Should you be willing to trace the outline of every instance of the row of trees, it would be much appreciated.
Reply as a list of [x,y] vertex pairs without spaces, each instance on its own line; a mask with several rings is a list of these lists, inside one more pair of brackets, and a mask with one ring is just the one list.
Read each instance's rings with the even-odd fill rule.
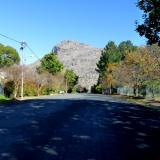
[[95,92],[101,92],[105,91],[111,94],[117,91],[117,87],[123,86],[127,86],[133,88],[134,95],[140,94],[144,96],[146,95],[146,89],[147,87],[151,88],[153,97],[154,97],[154,88],[160,85],[160,77],[159,73],[160,69],[160,46],[160,30],[160,0],[137,0],[137,7],[144,12],[142,17],[143,21],[141,25],[136,20],[136,30],[140,36],[144,36],[147,40],[147,44],[150,46],[141,47],[137,47],[132,45],[131,41],[122,42],[119,46],[116,46],[114,42],[109,42],[106,46],[103,51],[99,62],[97,65],[98,71],[100,75],[99,80],[97,85],[93,86],[92,90]]
[[29,66],[23,66],[19,65],[20,59],[18,52],[13,48],[11,47],[0,44],[0,71],[2,75],[3,73],[3,79],[1,76],[1,84],[3,81],[4,87],[4,92],[7,97],[12,97],[16,98],[16,97],[20,96],[21,80],[21,76],[22,70],[23,68],[24,76],[24,95],[27,96],[33,96],[46,95],[59,92],[61,90],[68,92],[73,92],[78,81],[78,76],[72,71],[74,70],[65,69],[63,65],[58,59],[56,54],[54,53],[50,53],[46,55],[41,59],[40,64],[37,68],[32,68]]
[[117,93],[117,88],[126,86],[133,89],[133,93],[136,97],[140,95],[145,96],[146,94],[146,88],[150,88],[152,92],[153,97],[154,95],[154,88],[155,88],[160,85],[160,48],[157,44],[149,46],[141,47],[134,46],[131,42],[132,41],[126,41],[121,43],[117,47],[114,42],[109,42],[106,46],[102,52],[102,54],[100,60],[97,64],[97,70],[100,74],[98,84],[93,89],[97,88],[97,90],[101,92],[105,92],[109,94]]
[[137,48],[137,47],[133,45],[131,41],[125,41],[120,43],[118,47],[113,41],[110,41],[105,47],[102,52],[99,62],[97,64],[97,70],[99,74],[99,77],[98,84],[91,89],[94,90],[99,90],[97,91],[102,92],[106,91],[111,94],[113,93],[114,87],[113,87],[116,83],[114,78],[113,75],[113,71],[121,61],[123,61],[128,53],[135,51]]
[[[64,69],[64,68],[63,64],[59,61],[56,54],[52,52],[44,56],[41,61],[41,65],[37,68],[37,72],[41,75],[46,74],[46,73],[50,75],[52,77],[53,81],[48,84],[55,84],[54,82],[56,81],[55,77],[57,78],[58,76],[58,82],[62,81],[61,82],[59,85],[59,88],[63,87],[62,91],[63,90],[66,90],[66,92],[74,92],[75,89],[74,88],[78,81],[78,77],[74,72],[73,70],[68,69]],[[52,88],[55,88],[56,88],[57,84],[55,87]],[[64,85],[65,87],[65,89],[64,89]]]

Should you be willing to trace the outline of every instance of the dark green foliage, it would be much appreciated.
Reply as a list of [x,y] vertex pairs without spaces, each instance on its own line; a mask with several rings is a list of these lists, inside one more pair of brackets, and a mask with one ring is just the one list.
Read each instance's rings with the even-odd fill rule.
[[140,86],[140,88],[138,90],[138,95],[143,96],[141,97],[145,98],[147,93],[146,94],[146,90],[147,86],[145,85],[144,85]]
[[72,89],[70,87],[67,92],[68,93],[72,93]]
[[15,85],[13,81],[9,81],[5,83],[4,91],[4,95],[9,98],[13,97],[13,94],[15,89]]
[[160,0],[138,0],[137,7],[144,12],[143,16],[143,20],[144,20],[143,24],[138,24],[137,22],[137,26],[136,31],[139,32],[140,36],[145,36],[148,40],[148,44],[153,44],[158,43],[160,46]]
[[99,62],[97,63],[98,71],[101,75],[102,74],[106,71],[107,65],[107,64],[112,63],[116,63],[120,61],[121,59],[121,55],[117,47],[113,41],[110,41],[103,50],[101,54],[101,56]]
[[98,61],[97,66],[99,74],[98,84],[96,85],[102,84],[103,78],[106,74],[107,69],[108,65],[108,64],[115,63],[119,63],[121,59],[121,54],[118,48],[114,42],[112,41],[110,41],[103,50],[101,54],[101,56],[99,62]]
[[10,66],[14,64],[18,64],[20,62],[20,58],[18,52],[13,48],[9,46],[5,46],[1,44],[0,45],[0,65],[1,69],[3,67]]
[[54,89],[46,87],[43,87],[42,89],[42,93],[40,94],[45,95],[49,95],[57,92],[54,90]]
[[50,53],[46,55],[42,58],[41,62],[41,66],[37,69],[42,72],[42,71],[46,71],[53,75],[62,71],[63,67],[64,69],[63,65],[58,59],[56,55],[57,54],[51,53]]
[[134,51],[138,48],[137,47],[133,45],[133,43],[129,40],[125,41],[124,41],[119,44],[118,48],[121,54],[121,60],[123,60],[124,59],[126,54]]
[[102,93],[102,85],[100,83],[99,85],[95,85],[91,87],[91,93],[103,94]]
[[75,71],[71,70],[67,69],[65,72],[65,76],[64,74],[65,78],[68,88],[68,92],[70,90],[71,93],[72,91],[72,90],[77,83],[78,81],[78,76],[73,72]]

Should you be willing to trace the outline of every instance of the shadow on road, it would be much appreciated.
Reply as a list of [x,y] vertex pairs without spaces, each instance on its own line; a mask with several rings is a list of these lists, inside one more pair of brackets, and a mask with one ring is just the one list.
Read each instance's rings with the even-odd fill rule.
[[95,100],[43,99],[36,100],[27,100],[23,102],[16,102],[13,104],[6,104],[0,107],[0,159],[3,160],[76,160],[159,160],[160,158],[159,152],[160,144],[160,113],[153,109],[144,108],[140,106],[117,102],[101,101]]

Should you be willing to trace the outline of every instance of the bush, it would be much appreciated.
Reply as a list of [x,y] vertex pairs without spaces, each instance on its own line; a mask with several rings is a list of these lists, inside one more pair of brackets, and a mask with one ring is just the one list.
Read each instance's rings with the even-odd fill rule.
[[37,95],[37,91],[35,85],[31,83],[25,83],[24,88],[24,96],[36,96]]
[[100,84],[96,85],[95,85],[91,87],[91,93],[95,93],[102,94],[102,85]]
[[75,87],[73,87],[72,92],[72,93],[76,93],[77,92],[77,88]]
[[9,98],[13,98],[13,94],[15,89],[15,85],[13,81],[9,81],[5,83],[4,90],[4,95]]
[[53,88],[43,87],[41,93],[43,95],[50,95],[55,93],[59,93],[60,90],[57,90]]

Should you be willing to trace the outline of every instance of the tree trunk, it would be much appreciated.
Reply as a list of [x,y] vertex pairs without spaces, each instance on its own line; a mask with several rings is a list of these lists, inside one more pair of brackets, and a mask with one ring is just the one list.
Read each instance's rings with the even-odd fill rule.
[[40,92],[42,87],[41,85],[38,85],[37,94],[37,96],[40,96]]
[[153,86],[151,90],[152,95],[152,99],[154,99],[155,98]]
[[18,91],[19,87],[19,81],[16,85],[15,83],[15,88],[13,98],[17,98]]
[[139,97],[139,87],[137,87],[137,91],[136,94],[137,92],[136,96]]
[[137,91],[136,87],[133,87],[133,92],[135,98],[136,96],[136,89]]
[[112,95],[112,84],[109,89],[109,94]]

